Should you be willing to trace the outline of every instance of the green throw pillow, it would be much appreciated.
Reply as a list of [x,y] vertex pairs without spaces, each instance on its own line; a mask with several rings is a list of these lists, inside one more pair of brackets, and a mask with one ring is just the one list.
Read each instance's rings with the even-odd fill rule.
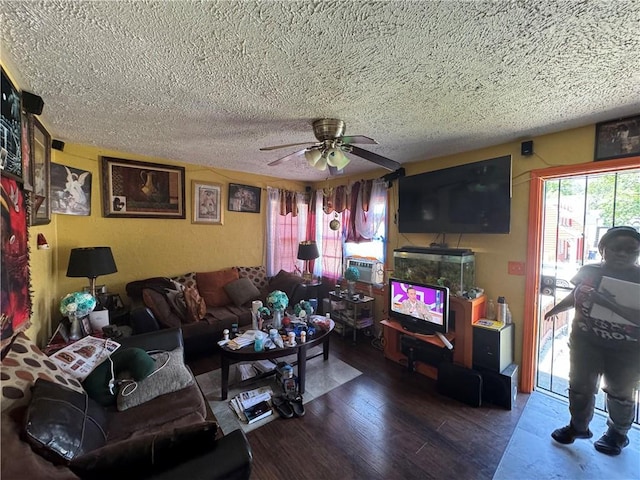
[[[113,363],[114,376],[126,371],[134,380],[139,381],[150,375],[155,369],[155,363],[153,358],[142,349],[138,348],[130,347],[116,350],[111,356]],[[109,383],[112,379],[111,368],[111,362],[107,359],[93,370],[89,376],[83,381],[83,386],[88,396],[103,406],[108,406],[115,405],[116,401],[117,388],[114,384],[113,395],[109,389]]]

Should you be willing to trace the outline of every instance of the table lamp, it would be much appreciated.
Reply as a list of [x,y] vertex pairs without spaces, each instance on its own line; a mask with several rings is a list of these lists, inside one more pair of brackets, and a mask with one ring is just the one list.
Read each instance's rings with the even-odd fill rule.
[[309,267],[309,261],[319,258],[319,252],[315,241],[304,241],[299,243],[297,258],[305,261],[305,269],[303,273],[303,279],[306,281],[310,281],[312,277]]
[[66,277],[88,277],[90,284],[89,289],[92,296],[96,297],[96,278],[101,275],[116,273],[117,269],[110,247],[86,247],[82,248],[75,248],[71,250]]

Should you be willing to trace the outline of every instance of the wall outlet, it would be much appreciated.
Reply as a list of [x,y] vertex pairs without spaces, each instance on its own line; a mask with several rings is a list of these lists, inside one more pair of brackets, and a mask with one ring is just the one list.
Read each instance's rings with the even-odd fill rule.
[[521,275],[521,276],[525,275],[525,263],[523,262],[509,261],[508,264],[508,274],[511,275]]

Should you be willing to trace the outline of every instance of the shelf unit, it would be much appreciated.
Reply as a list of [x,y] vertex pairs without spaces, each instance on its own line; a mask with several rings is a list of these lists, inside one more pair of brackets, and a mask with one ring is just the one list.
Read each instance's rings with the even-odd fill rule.
[[331,319],[342,326],[342,336],[344,337],[346,328],[351,328],[353,332],[353,342],[356,343],[357,335],[357,331],[362,329],[371,327],[374,323],[374,314],[375,300],[373,297],[365,296],[356,300],[345,295],[338,294],[334,291],[329,292],[330,304],[330,313]]
[[[483,295],[475,299],[470,300],[460,297],[450,297],[450,309],[455,315],[455,325],[446,336],[449,341],[454,344],[453,357],[454,363],[471,368],[473,360],[473,325],[484,313],[486,297]],[[401,350],[401,335],[408,335],[424,342],[433,344],[442,348],[446,348],[437,335],[430,336],[408,332],[396,321],[388,319],[382,321],[385,342],[384,349],[384,355],[391,360],[402,365],[408,365],[408,360]],[[433,379],[437,379],[437,367],[417,361],[415,365],[415,370],[424,375]]]

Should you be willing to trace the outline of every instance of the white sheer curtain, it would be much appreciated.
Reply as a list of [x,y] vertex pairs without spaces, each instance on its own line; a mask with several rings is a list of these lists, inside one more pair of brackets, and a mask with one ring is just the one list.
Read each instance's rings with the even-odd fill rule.
[[370,240],[374,238],[386,216],[386,202],[387,194],[386,181],[379,179],[372,181],[372,186],[369,203],[367,212],[363,210],[362,201],[364,193],[363,188],[360,188],[357,199],[356,212],[353,211],[356,233],[365,239]]
[[[292,272],[297,268],[302,269],[303,261],[297,260],[297,251],[299,242],[305,240],[308,217],[308,198],[306,194],[299,192],[284,192],[277,188],[267,187],[267,231],[266,240],[267,244],[266,267],[268,276],[274,276],[281,270]],[[283,193],[293,194],[293,203],[297,211],[295,216],[293,211],[282,216],[282,203]]]

